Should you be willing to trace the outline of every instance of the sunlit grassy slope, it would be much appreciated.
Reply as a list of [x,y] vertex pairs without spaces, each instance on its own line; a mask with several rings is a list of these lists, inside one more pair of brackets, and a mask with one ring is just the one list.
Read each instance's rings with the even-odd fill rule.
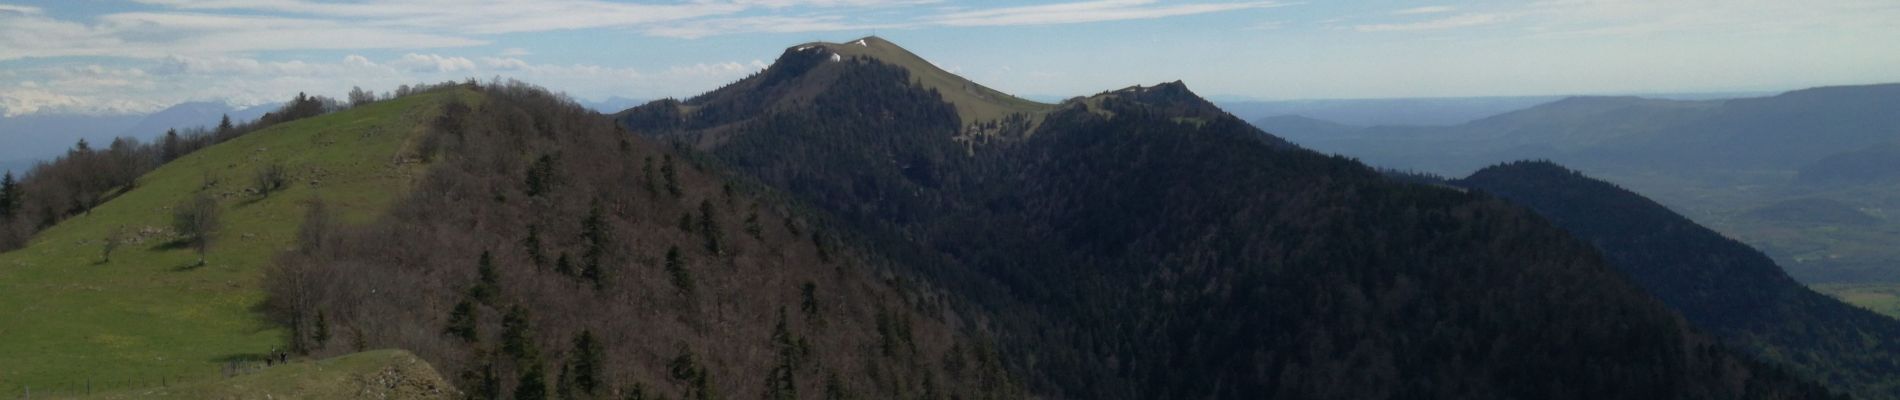
[[[264,298],[260,283],[265,265],[292,242],[306,202],[319,196],[346,221],[366,221],[394,202],[422,168],[399,157],[447,101],[474,101],[476,93],[460,89],[406,97],[272,127],[190,154],[142,177],[135,188],[82,216],[74,217],[38,234],[28,247],[0,255],[0,389],[17,395],[26,386],[45,388],[80,386],[87,382],[128,384],[218,378],[222,361],[259,357],[284,343],[283,332],[255,310]],[[223,208],[222,228],[207,256],[207,266],[193,267],[198,257],[188,248],[172,244],[171,208],[201,191],[213,194]],[[263,198],[248,191],[258,168],[280,162],[291,172],[289,188]],[[103,242],[114,230],[124,230],[126,240],[107,263],[102,260]]]
[[964,125],[1000,119],[1012,114],[1023,114],[1039,121],[1043,112],[1053,109],[1054,105],[1027,100],[998,91],[968,80],[944,70],[903,48],[877,37],[873,36],[841,44],[818,42],[810,43],[800,46],[823,46],[845,56],[866,56],[907,69],[912,73],[912,79],[925,88],[937,90],[945,100],[955,107]]

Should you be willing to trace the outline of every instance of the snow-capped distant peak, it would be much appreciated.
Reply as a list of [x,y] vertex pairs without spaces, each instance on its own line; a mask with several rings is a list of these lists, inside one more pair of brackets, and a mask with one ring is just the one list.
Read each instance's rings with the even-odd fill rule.
[[810,45],[806,46],[797,47],[794,51],[797,51],[802,52],[813,48],[816,46],[808,46]]
[[867,42],[863,39],[861,39],[856,41],[853,43],[861,46],[868,47],[868,46]]

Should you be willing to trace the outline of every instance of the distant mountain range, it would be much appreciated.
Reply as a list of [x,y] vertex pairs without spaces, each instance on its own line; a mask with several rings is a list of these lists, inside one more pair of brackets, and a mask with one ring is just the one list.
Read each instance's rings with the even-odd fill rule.
[[1349,126],[1298,116],[1255,119],[1255,125],[1311,149],[1351,156],[1375,165],[1456,177],[1492,163],[1549,158],[1653,197],[1693,218],[1765,250],[1804,282],[1900,282],[1900,224],[1792,226],[1757,209],[1808,198],[1828,199],[1873,216],[1900,214],[1900,187],[1894,184],[1900,114],[1900,84],[1811,88],[1766,97],[1689,101],[1637,97],[1572,97],[1451,126]]
[[[1236,116],[1249,121],[1280,117],[1304,117],[1343,125],[1363,127],[1387,125],[1414,126],[1441,126],[1456,125],[1491,116],[1524,109],[1562,99],[1567,96],[1493,96],[1477,97],[1281,100],[1251,100],[1241,99],[1215,100],[1216,104]],[[1681,100],[1705,100],[1750,97],[1763,94],[1748,92],[1711,92],[1707,93],[1652,94],[1642,96],[1647,98]]]
[[186,102],[146,115],[31,115],[8,117],[0,117],[0,140],[8,145],[0,148],[0,168],[23,173],[37,161],[57,156],[69,149],[81,138],[101,147],[119,137],[129,137],[149,141],[162,135],[166,130],[175,128],[214,127],[222,116],[228,115],[237,122],[254,120],[277,108],[275,104],[238,108],[215,102]]

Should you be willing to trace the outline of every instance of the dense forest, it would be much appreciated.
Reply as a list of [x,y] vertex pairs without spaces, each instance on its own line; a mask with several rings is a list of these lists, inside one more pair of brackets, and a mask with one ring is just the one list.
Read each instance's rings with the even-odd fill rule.
[[1487,195],[1389,180],[1358,162],[1297,149],[1224,113],[1175,83],[1126,89],[1064,102],[1029,136],[965,147],[956,141],[958,115],[939,93],[915,85],[910,70],[872,58],[818,58],[789,50],[779,63],[752,78],[689,100],[658,102],[619,115],[628,130],[703,149],[733,168],[833,214],[885,253],[991,311],[1005,357],[1033,392],[1061,398],[1810,398],[1829,396],[1823,388],[1732,352],[1693,329],[1610,267],[1591,248],[1528,211]]
[[1698,326],[1761,358],[1793,366],[1797,372],[1866,399],[1900,399],[1900,364],[1900,322],[1817,293],[1792,279],[1764,254],[1697,224],[1642,196],[1548,162],[1515,162],[1483,169],[1456,184],[1492,193],[1533,209],[1578,238],[1592,243],[1608,261]]
[[360,226],[328,216],[321,201],[312,203],[296,250],[283,256],[268,280],[272,316],[292,329],[292,350],[317,357],[381,348],[402,348],[416,353],[452,379],[471,398],[665,398],[982,399],[1022,397],[1021,386],[1005,373],[1001,352],[979,327],[986,316],[960,314],[952,298],[835,234],[820,213],[807,212],[746,181],[728,177],[690,151],[669,148],[617,128],[612,122],[559,96],[518,83],[498,82],[469,87],[482,93],[478,103],[449,105],[409,157],[433,164],[416,189],[387,215]]

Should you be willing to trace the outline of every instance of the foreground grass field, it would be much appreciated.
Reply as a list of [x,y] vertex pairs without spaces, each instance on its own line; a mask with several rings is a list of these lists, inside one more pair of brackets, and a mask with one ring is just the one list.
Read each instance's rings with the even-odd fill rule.
[[[345,221],[368,221],[394,202],[420,173],[422,166],[399,157],[447,101],[474,101],[475,92],[458,89],[406,97],[265,129],[189,155],[163,166],[138,180],[138,186],[83,216],[74,217],[37,235],[28,247],[0,255],[0,389],[13,396],[30,387],[41,393],[76,390],[90,383],[96,389],[149,387],[164,382],[218,379],[225,361],[256,359],[285,343],[283,330],[266,321],[256,309],[264,298],[260,283],[265,265],[292,242],[307,201],[319,197]],[[223,210],[222,227],[202,267],[191,249],[174,244],[170,209],[202,191],[214,195]],[[289,188],[265,197],[250,192],[257,169],[279,162],[291,172]],[[108,262],[102,256],[105,240],[116,231],[124,232],[122,243]]]

